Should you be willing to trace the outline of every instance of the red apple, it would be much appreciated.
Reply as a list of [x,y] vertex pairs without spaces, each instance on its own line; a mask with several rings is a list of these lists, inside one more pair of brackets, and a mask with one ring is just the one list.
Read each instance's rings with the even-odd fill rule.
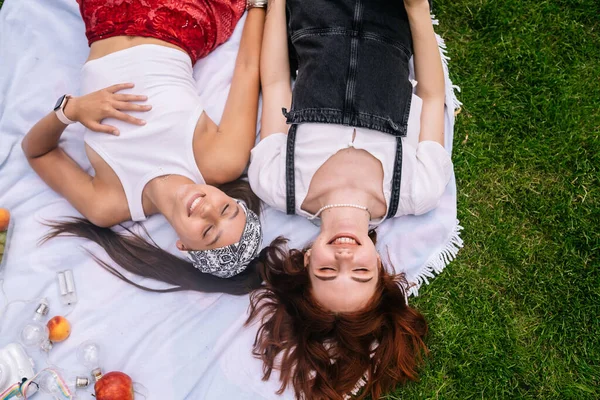
[[101,379],[96,382],[94,388],[96,400],[134,400],[134,392],[132,379],[126,374],[118,371],[114,371],[103,375]]

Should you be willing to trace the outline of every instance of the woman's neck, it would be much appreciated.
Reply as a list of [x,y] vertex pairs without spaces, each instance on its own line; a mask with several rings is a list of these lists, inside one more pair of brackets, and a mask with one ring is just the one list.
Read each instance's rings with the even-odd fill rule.
[[369,214],[367,211],[351,207],[338,207],[328,209],[322,212],[321,217],[321,232],[333,235],[341,233],[354,235],[357,237],[361,237],[368,233],[369,229]]
[[165,175],[152,179],[146,186],[143,192],[143,196],[148,200],[149,204],[152,209],[153,213],[159,213],[165,216],[167,220],[170,220],[174,209],[174,204],[177,200],[176,196],[179,188],[183,185],[194,184],[192,180],[186,177],[179,175]]
[[342,189],[338,190],[333,190],[325,194],[319,199],[320,207],[338,204],[349,204],[366,207],[369,211],[353,207],[334,207],[324,210],[321,214],[321,231],[336,233],[344,232],[357,235],[366,233],[369,230],[370,212],[376,205],[376,199],[366,191],[354,189]]

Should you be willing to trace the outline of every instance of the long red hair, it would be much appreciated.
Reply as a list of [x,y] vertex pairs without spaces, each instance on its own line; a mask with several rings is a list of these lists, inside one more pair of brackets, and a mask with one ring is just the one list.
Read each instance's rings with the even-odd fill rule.
[[356,312],[348,313],[334,313],[320,306],[311,296],[309,275],[304,265],[304,250],[287,250],[284,239],[278,238],[260,254],[260,261],[265,287],[252,293],[248,323],[261,320],[254,344],[253,353],[263,361],[263,380],[269,379],[274,369],[279,370],[281,383],[279,395],[291,384],[297,399],[323,400],[340,399],[362,386],[356,395],[359,400],[369,395],[376,400],[399,383],[417,379],[417,369],[427,351],[423,338],[428,329],[424,317],[417,311],[407,305],[405,298],[406,282],[403,275],[391,275],[382,270],[376,292],[366,307]]

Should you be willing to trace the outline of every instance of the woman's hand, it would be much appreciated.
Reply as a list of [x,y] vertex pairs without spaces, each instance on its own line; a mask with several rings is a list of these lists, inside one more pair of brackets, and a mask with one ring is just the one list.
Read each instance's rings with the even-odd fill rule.
[[145,121],[134,117],[122,111],[132,111],[145,112],[151,109],[151,105],[144,105],[133,103],[147,100],[147,96],[116,93],[122,90],[134,88],[134,84],[128,83],[124,84],[117,84],[101,90],[79,97],[74,97],[70,98],[64,110],[65,115],[73,121],[78,121],[87,128],[93,131],[112,134],[119,135],[118,129],[112,126],[100,123],[106,118],[113,118],[136,125],[145,125]]

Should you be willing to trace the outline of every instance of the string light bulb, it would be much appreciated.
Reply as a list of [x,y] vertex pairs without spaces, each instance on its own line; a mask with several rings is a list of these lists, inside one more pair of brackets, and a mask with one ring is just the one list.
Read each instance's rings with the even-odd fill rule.
[[28,398],[37,392],[41,392],[50,395],[53,400],[73,400],[77,398],[76,391],[80,389],[84,389],[88,387],[90,383],[90,379],[78,376],[74,377],[63,370],[53,366],[42,370],[31,379],[25,382],[20,386],[20,390],[24,397]]
[[41,322],[44,317],[48,314],[49,309],[47,301],[44,297],[40,302],[34,314],[32,321],[28,322],[23,328],[20,335],[21,341],[23,345],[30,348],[33,347],[40,347],[43,351],[47,352],[52,349],[52,344],[49,339],[49,331],[46,325]]
[[101,350],[100,346],[96,343],[92,341],[86,341],[79,346],[77,350],[77,358],[81,364],[90,369],[93,377],[96,382],[101,379],[102,375],[101,366],[101,357],[100,359]]
[[39,390],[50,395],[54,398],[63,398],[66,393],[70,394],[73,399],[74,393],[78,390],[87,388],[91,383],[89,379],[85,377],[75,376],[76,377],[69,376],[62,370],[53,368],[44,370],[39,374],[35,380],[39,387]]

